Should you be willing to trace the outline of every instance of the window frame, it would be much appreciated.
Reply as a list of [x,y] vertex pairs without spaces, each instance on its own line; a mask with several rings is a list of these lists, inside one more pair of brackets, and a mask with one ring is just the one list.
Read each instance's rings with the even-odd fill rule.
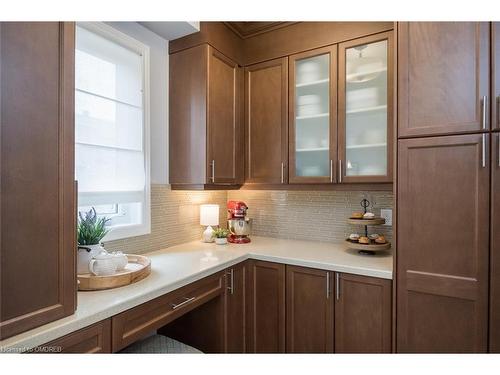
[[149,234],[151,233],[151,191],[150,168],[150,157],[151,153],[150,146],[150,48],[149,46],[103,22],[77,22],[77,26],[85,29],[135,52],[139,54],[142,58],[142,76],[143,82],[142,86],[143,130],[143,145],[145,176],[144,199],[141,224],[120,225],[111,228],[110,232],[103,238],[102,242],[105,242]]

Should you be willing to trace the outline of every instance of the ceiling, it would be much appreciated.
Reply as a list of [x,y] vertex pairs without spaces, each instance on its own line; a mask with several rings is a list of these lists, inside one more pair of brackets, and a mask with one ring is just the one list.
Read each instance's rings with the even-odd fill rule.
[[236,22],[225,22],[225,24],[233,30],[236,34],[242,38],[247,38],[263,33],[278,29],[292,24],[297,22],[271,21],[268,22],[264,21],[240,21]]
[[138,23],[160,36],[167,40],[173,40],[184,36],[193,33],[198,32],[200,28],[199,22],[189,22],[140,22]]

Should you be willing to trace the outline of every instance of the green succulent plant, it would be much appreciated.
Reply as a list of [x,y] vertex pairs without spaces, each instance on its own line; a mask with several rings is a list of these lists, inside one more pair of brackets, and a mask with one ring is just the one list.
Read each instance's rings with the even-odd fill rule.
[[79,212],[78,216],[78,220],[77,235],[78,245],[94,245],[99,244],[102,239],[109,231],[109,229],[106,229],[106,223],[111,220],[105,217],[98,218],[96,211],[93,206],[92,209],[87,212]]
[[212,236],[216,238],[225,238],[229,235],[229,231],[227,229],[223,228],[217,228],[215,229],[214,230]]

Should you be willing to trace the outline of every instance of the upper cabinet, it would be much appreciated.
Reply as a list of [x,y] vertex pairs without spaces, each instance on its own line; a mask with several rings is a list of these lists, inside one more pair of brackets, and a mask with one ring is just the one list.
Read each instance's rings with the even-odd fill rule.
[[488,23],[463,22],[399,22],[398,47],[398,114],[399,118],[398,137],[404,137],[459,133],[481,131],[489,128],[489,68],[489,52],[490,48],[489,37],[490,27]]
[[335,166],[337,147],[337,45],[290,56],[289,65],[290,76],[289,95],[289,183],[336,183]]
[[312,37],[305,48],[275,41],[273,31],[261,37],[263,46],[268,44],[274,58],[258,60],[251,56],[253,50],[248,39],[242,40],[243,61],[252,62],[244,67],[244,75],[236,62],[225,56],[236,46],[215,37],[225,35],[221,30],[215,34],[201,32],[198,39],[183,38],[175,42],[170,59],[170,182],[174,188],[239,188],[244,182],[247,188],[275,188],[304,189],[309,184],[321,185],[324,189],[335,189],[337,184],[368,183],[380,184],[392,182],[393,151],[395,118],[394,111],[394,78],[393,24],[364,23],[352,28],[348,24],[329,25],[335,33],[330,34],[316,24],[304,23],[300,26],[280,29],[287,35],[286,41],[296,40],[298,30],[306,31],[312,27],[321,40]]
[[388,32],[339,44],[339,154],[338,162],[340,178],[340,182],[350,183],[359,182],[392,182],[392,161],[393,149],[392,144],[394,123],[393,108],[393,32]]
[[287,106],[288,82],[288,58],[285,57],[245,67],[245,107],[246,149],[246,183],[284,184],[288,182],[287,164],[288,142]]
[[169,129],[170,143],[170,182],[174,188],[217,188],[218,184],[226,188],[239,185],[243,182],[243,159],[241,155],[243,147],[241,95],[242,91],[242,69],[234,62],[207,44],[203,44],[170,55],[170,74]]

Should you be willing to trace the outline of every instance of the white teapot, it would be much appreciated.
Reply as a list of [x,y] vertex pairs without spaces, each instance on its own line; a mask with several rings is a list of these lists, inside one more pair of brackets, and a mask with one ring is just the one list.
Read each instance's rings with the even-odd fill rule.
[[117,272],[118,266],[116,258],[111,254],[104,250],[103,250],[91,260],[90,259],[89,266],[90,272],[95,275],[99,276],[111,275]]
[[117,271],[121,271],[124,270],[124,269],[128,263],[128,259],[127,256],[120,251],[117,251],[112,253],[115,263],[117,267]]

